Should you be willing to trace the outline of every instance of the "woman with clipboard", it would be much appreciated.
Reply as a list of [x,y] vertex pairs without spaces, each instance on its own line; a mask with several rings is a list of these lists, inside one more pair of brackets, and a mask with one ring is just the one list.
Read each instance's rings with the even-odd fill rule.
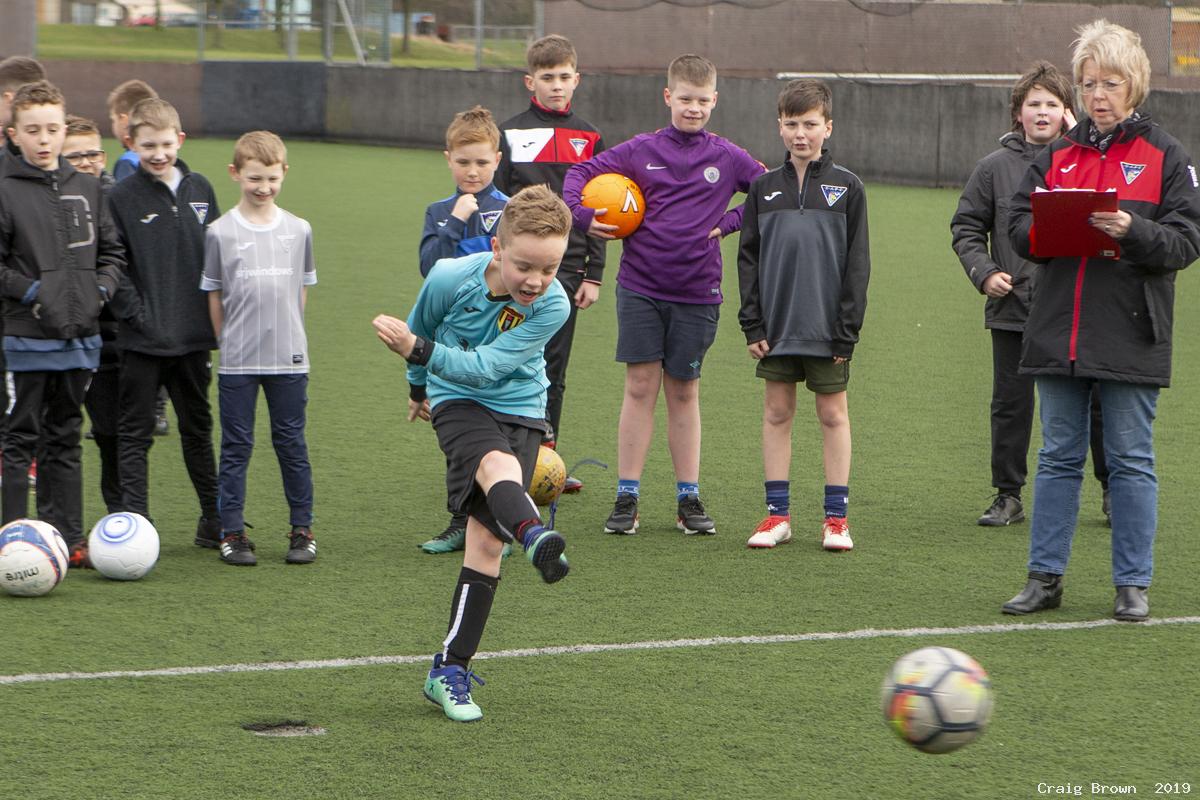
[[[1020,371],[1036,376],[1044,438],[1036,475],[1027,584],[1002,609],[1007,614],[1027,614],[1058,607],[1077,518],[1089,430],[1089,398],[1093,385],[1098,387],[1104,412],[1104,441],[1112,509],[1112,578],[1116,591],[1113,615],[1117,620],[1142,621],[1150,618],[1147,592],[1152,576],[1152,551],[1157,525],[1157,490],[1152,429],[1159,389],[1169,386],[1175,274],[1200,256],[1200,183],[1190,156],[1139,107],[1148,94],[1150,66],[1137,34],[1102,19],[1079,28],[1072,59],[1073,74],[1086,114],[1077,127],[1038,155],[1014,198],[1009,234],[1019,254],[1045,263],[1024,334]],[[1038,253],[1039,227],[1065,223],[1054,217],[1034,219],[1031,196],[1039,190],[1117,191],[1117,210],[1094,210],[1080,222],[1115,242],[1117,258],[1082,252],[1069,255]]]

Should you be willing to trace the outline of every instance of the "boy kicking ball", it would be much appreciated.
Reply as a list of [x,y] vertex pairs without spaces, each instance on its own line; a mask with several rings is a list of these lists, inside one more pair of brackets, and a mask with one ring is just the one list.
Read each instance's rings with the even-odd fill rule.
[[564,202],[544,185],[519,191],[504,209],[490,251],[437,262],[426,279],[407,322],[382,314],[372,322],[381,341],[408,361],[409,420],[431,420],[447,462],[448,501],[452,511],[468,515],[463,565],[453,597],[450,628],[425,682],[424,693],[454,721],[471,722],[483,716],[471,696],[471,661],[479,645],[498,583],[504,544],[517,540],[546,583],[558,582],[568,574],[564,537],[543,525],[536,506],[526,492],[545,427],[547,384],[543,347],[568,318],[570,300],[555,278],[571,228],[571,216]]

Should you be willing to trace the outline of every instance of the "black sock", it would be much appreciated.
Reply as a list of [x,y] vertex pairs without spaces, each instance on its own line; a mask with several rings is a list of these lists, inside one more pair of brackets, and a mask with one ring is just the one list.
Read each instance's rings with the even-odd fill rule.
[[498,481],[487,494],[488,508],[499,524],[509,536],[519,541],[529,523],[542,524],[536,505],[520,485],[512,481]]
[[490,611],[499,578],[485,575],[464,566],[461,570],[453,598],[448,632],[443,644],[443,662],[447,664],[457,664],[466,668],[477,651]]

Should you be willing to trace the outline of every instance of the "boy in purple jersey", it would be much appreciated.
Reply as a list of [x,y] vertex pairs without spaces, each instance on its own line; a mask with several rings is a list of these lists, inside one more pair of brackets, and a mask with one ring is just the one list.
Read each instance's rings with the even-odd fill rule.
[[766,169],[741,148],[704,130],[717,99],[715,65],[698,55],[682,55],[670,63],[664,100],[671,113],[671,126],[640,135],[569,169],[562,193],[572,212],[575,226],[607,240],[616,227],[601,222],[605,209],[593,209],[580,205],[581,188],[596,175],[612,172],[623,174],[638,183],[647,202],[642,225],[625,240],[617,281],[618,342],[616,360],[628,364],[618,434],[618,486],[615,507],[604,528],[607,533],[631,534],[637,531],[640,482],[653,431],[655,405],[661,388],[666,396],[669,432],[668,441],[677,480],[677,526],[687,534],[713,534],[717,531],[698,495],[701,430],[698,383],[703,356],[715,338],[722,294],[720,238],[741,229],[742,207],[726,211],[733,194],[744,191]]

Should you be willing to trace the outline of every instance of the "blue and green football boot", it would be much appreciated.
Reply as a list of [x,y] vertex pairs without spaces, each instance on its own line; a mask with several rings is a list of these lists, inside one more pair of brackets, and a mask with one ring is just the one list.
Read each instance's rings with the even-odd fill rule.
[[443,665],[443,658],[441,653],[434,656],[434,661],[424,686],[424,696],[430,701],[440,706],[450,720],[458,722],[472,722],[481,719],[483,714],[479,706],[473,702],[470,690],[471,680],[482,686],[485,682],[473,672],[457,664]]

